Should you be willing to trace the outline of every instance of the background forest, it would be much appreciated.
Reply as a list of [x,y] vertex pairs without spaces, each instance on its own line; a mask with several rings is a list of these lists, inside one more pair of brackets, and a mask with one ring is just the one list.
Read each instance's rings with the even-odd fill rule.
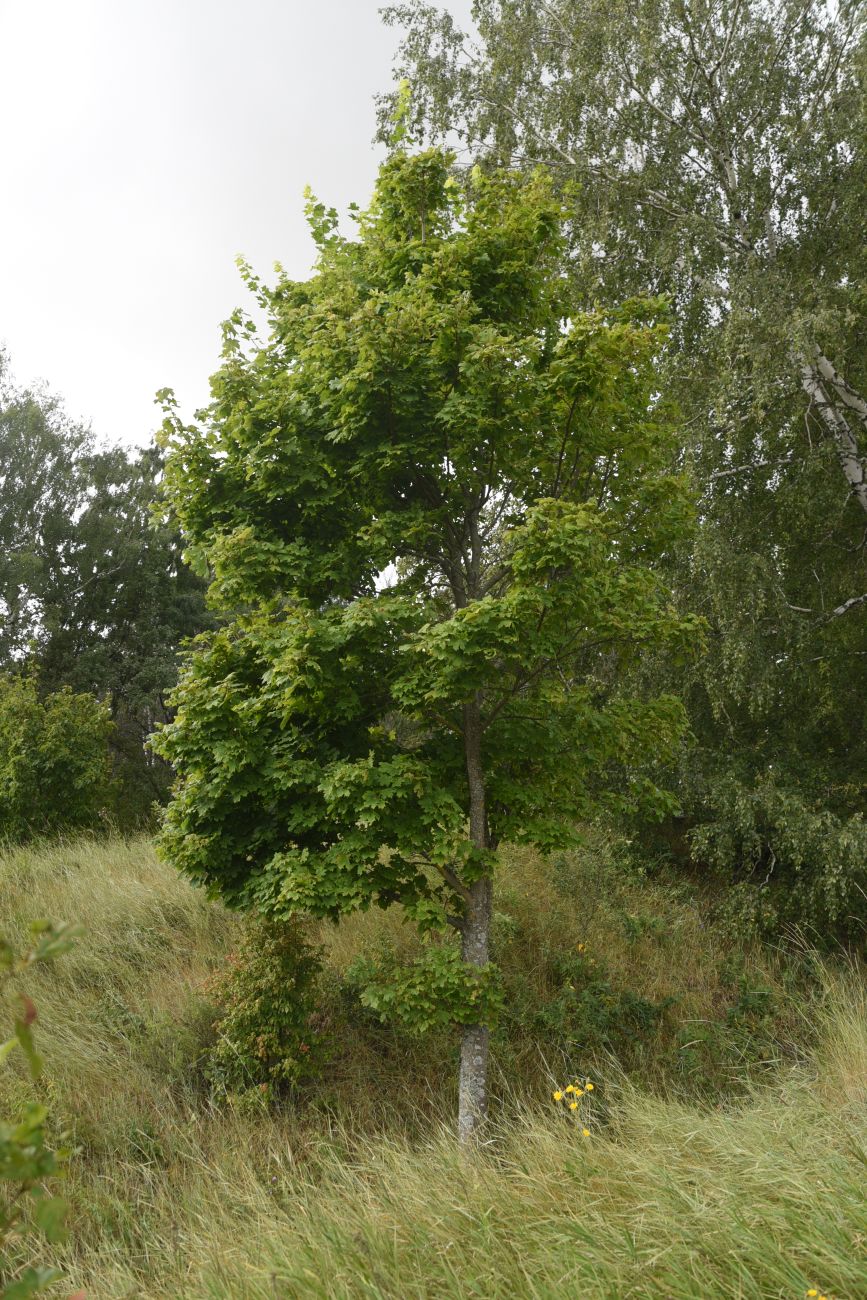
[[400,38],[394,87],[379,98],[379,140],[387,152],[371,205],[348,222],[310,195],[306,209],[318,263],[307,282],[240,269],[253,303],[227,320],[210,404],[187,423],[164,389],[165,424],[154,444],[136,452],[98,444],[50,392],[23,388],[0,353],[0,972],[13,1037],[2,1050],[0,1164],[0,1296],[77,1296],[856,1297],[867,1294],[864,947],[867,918],[867,246],[864,235],[867,44],[864,4],[806,0],[475,0],[471,33],[439,6],[415,0],[382,11]]

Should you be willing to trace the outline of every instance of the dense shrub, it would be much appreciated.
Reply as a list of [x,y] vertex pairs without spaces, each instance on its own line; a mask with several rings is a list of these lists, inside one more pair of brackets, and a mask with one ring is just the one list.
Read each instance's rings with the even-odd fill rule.
[[225,969],[211,982],[210,992],[221,1008],[216,1041],[207,1056],[206,1071],[213,1084],[231,1094],[242,1095],[259,1092],[265,1099],[316,1075],[325,1054],[325,1042],[317,1024],[316,990],[321,968],[319,954],[307,939],[302,922],[275,922],[258,919],[248,924],[238,949],[228,957]]
[[519,976],[511,981],[510,1002],[512,1010],[510,1030],[515,1035],[530,1033],[546,1048],[557,1047],[566,1052],[592,1053],[607,1048],[626,1056],[630,1046],[653,1039],[663,1014],[674,1001],[671,997],[652,1001],[627,988],[618,988],[604,964],[586,954],[583,943],[578,950],[571,952],[550,952],[539,954],[551,990],[541,1000],[523,995]]
[[108,742],[112,726],[107,705],[88,693],[77,694],[65,689],[41,699],[32,678],[12,675],[0,677],[0,836],[13,839],[70,829],[87,829],[101,823],[111,802],[111,774]]

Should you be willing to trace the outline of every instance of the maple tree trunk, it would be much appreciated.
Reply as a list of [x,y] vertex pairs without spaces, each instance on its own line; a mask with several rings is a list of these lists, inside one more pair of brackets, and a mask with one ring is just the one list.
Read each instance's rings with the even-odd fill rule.
[[[481,1024],[465,1025],[462,1036],[459,1087],[458,1137],[462,1145],[471,1142],[487,1116],[487,1082],[489,1051],[489,1029]],[[479,704],[477,699],[464,707],[464,735],[470,810],[470,837],[475,848],[488,849],[488,834],[483,766],[481,756],[481,721]],[[486,965],[489,959],[489,940],[492,910],[492,879],[485,875],[470,886],[462,928],[462,955],[464,962],[479,967]]]

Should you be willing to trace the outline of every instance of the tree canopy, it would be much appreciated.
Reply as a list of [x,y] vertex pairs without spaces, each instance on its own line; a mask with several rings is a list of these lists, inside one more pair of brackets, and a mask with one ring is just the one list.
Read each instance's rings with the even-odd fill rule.
[[120,785],[116,813],[127,823],[146,815],[154,798],[165,793],[169,772],[143,751],[144,740],[165,713],[165,697],[175,681],[178,643],[207,625],[203,582],[183,563],[177,528],[158,501],[162,459],[155,447],[134,451],[97,445],[89,430],[68,419],[58,398],[44,391],[23,389],[12,383],[4,357],[0,360],[0,672],[29,674],[43,696],[68,688],[107,703],[114,724],[110,733]]

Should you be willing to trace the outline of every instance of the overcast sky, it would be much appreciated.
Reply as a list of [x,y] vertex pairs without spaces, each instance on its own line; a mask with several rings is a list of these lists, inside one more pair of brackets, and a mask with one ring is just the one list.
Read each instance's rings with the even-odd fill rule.
[[[217,365],[220,321],[246,298],[233,261],[240,252],[264,273],[279,259],[296,276],[308,274],[313,254],[302,211],[304,184],[337,208],[368,199],[380,153],[371,143],[375,127],[373,95],[389,86],[397,32],[382,26],[376,0],[72,0],[0,0],[0,118],[3,133],[0,216],[0,335],[19,383],[43,379],[65,399],[68,410],[110,441],[145,442],[160,419],[152,398],[157,387],[173,386],[186,413],[207,398],[207,378]],[[458,17],[468,17],[471,0],[451,0],[449,6]]]

